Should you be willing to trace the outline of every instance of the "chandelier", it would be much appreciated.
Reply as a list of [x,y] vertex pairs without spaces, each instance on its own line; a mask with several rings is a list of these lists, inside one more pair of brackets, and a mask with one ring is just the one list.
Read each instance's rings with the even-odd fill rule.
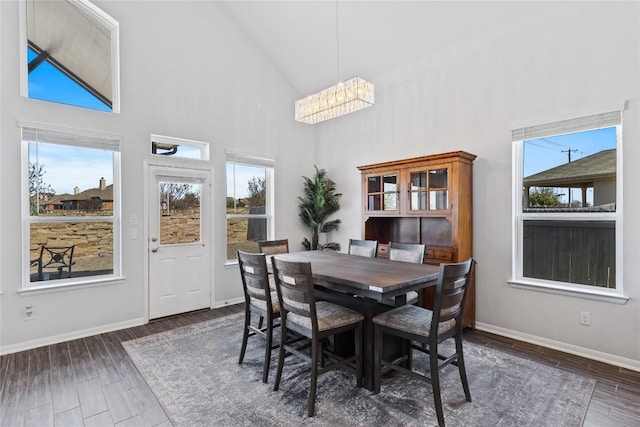
[[[314,124],[350,113],[372,106],[375,100],[374,95],[374,84],[359,77],[355,77],[345,82],[340,82],[333,86],[295,102],[295,120],[310,124]],[[338,0],[336,0],[336,61],[338,81],[340,81],[339,28],[338,21]]]
[[345,82],[341,82],[333,86],[322,91],[295,102],[295,120],[309,124],[313,124],[334,118],[369,107],[374,104],[374,84],[359,77],[355,77]]

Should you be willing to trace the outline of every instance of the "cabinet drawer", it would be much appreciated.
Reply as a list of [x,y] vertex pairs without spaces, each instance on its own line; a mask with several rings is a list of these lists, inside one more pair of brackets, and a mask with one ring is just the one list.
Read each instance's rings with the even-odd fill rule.
[[443,262],[454,262],[456,259],[456,249],[453,247],[428,247],[425,252],[425,263],[434,264],[439,264]]
[[454,257],[453,256],[453,252],[450,250],[435,249],[437,250],[434,250],[434,254],[433,258],[437,260],[446,261],[452,261]]

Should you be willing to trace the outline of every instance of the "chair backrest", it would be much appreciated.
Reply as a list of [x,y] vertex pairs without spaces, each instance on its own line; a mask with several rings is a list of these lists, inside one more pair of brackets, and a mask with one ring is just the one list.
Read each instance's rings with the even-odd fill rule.
[[272,259],[273,272],[281,310],[281,316],[285,321],[290,319],[294,323],[316,332],[318,328],[314,289],[311,266],[310,262],[298,262],[286,261],[274,256]]
[[363,240],[349,239],[349,245],[348,254],[362,256],[372,258],[376,257],[377,254],[378,242],[377,240]]
[[271,294],[268,277],[266,258],[264,254],[253,254],[237,250],[237,255],[246,303],[248,305],[253,305],[262,308],[267,311],[270,311],[272,306]]
[[257,242],[258,252],[262,253],[266,255],[272,255],[284,253],[289,253],[288,239],[281,239],[279,240],[265,240]]
[[74,264],[73,260],[73,256],[75,245],[64,247],[55,247],[41,246],[40,255],[37,261],[39,279],[43,281],[44,269],[54,269],[58,271],[58,278],[62,278],[62,272],[67,270],[70,278],[72,266]]
[[432,320],[430,333],[433,337],[438,336],[439,341],[462,332],[462,321],[461,321],[472,272],[475,261],[472,257],[461,263],[441,264],[439,270],[439,274],[434,302]]
[[409,244],[405,243],[389,242],[388,251],[388,259],[391,260],[423,264],[426,248],[425,244]]

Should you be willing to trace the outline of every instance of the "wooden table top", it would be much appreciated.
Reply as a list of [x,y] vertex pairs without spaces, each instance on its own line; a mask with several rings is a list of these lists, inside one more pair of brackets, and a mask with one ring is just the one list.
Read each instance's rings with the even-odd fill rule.
[[287,261],[304,262],[310,262],[314,281],[316,285],[380,301],[429,286],[435,285],[438,277],[439,267],[435,265],[409,263],[376,258],[370,258],[328,251],[304,251],[275,255],[276,257]]

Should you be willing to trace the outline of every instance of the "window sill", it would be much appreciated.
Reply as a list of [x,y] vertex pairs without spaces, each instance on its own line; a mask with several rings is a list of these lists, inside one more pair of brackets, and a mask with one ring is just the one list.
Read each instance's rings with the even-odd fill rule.
[[123,276],[110,276],[100,279],[82,280],[70,282],[47,285],[31,286],[27,288],[23,288],[17,291],[19,295],[34,295],[68,291],[72,290],[81,289],[93,288],[93,287],[113,285],[122,283],[126,278]]
[[519,280],[513,279],[508,281],[511,287],[517,289],[523,289],[540,292],[563,295],[613,303],[620,304],[625,304],[630,298],[621,294],[604,291],[597,289],[577,289],[572,287],[559,284],[537,282],[518,279]]

